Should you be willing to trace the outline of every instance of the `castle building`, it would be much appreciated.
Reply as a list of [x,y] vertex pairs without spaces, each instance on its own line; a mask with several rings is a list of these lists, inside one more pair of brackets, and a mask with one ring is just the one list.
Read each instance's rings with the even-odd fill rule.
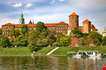
[[[92,31],[97,31],[96,27],[93,25],[91,21],[87,19],[82,22],[83,24],[83,26],[79,26],[79,15],[75,13],[77,12],[71,12],[73,13],[69,15],[69,23],[62,22],[50,23],[46,23],[45,25],[49,30],[54,31],[57,33],[61,33],[65,35],[70,35],[70,32],[75,29],[77,28],[78,29],[83,33],[88,33]],[[34,24],[34,23],[30,21],[29,24],[25,24],[25,21],[23,13],[22,15],[21,13],[20,22],[19,24],[9,23],[2,25],[1,30],[2,28],[2,34],[5,36],[11,36],[12,29],[13,30],[22,30],[20,29],[24,26],[27,26],[28,30],[29,31],[36,30],[36,24]],[[73,47],[77,47],[79,43],[79,38],[75,36],[74,35],[71,39],[71,46]]]
[[[69,23],[62,22],[50,23],[46,23],[45,26],[48,27],[49,30],[54,31],[57,33],[61,33],[66,35],[67,33],[69,35],[71,31],[77,28],[80,29],[81,32],[85,33],[89,33],[91,31],[97,31],[97,30],[93,24],[92,24],[90,20],[87,19],[83,21],[83,26],[79,26],[79,15],[75,13],[77,12],[71,12],[73,13],[69,15]],[[19,30],[22,28],[20,27],[27,26],[29,31],[34,30],[36,30],[36,24],[31,23],[27,24],[25,24],[24,20],[25,22],[24,16],[22,13],[20,19],[20,24],[9,23],[2,25],[2,27],[1,28],[3,33],[1,34],[5,35],[9,35],[11,31],[11,30],[16,29],[14,30]]]

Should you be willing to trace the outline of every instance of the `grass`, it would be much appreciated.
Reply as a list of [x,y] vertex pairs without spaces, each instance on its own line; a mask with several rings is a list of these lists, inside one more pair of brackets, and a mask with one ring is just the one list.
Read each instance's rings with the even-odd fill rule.
[[99,51],[101,53],[106,54],[106,47],[88,47],[90,48],[86,47],[82,47],[74,48],[64,47],[60,47],[60,48],[56,50],[56,51],[51,54],[52,55],[61,55],[65,56],[69,54],[70,53],[74,53],[80,50],[85,51]]
[[29,48],[23,47],[21,48],[0,48],[0,56],[30,56],[31,54],[31,52]]
[[53,49],[55,48],[53,47],[45,47],[43,48],[34,54],[37,55],[45,55]]
[[[80,50],[82,50],[87,51],[85,50],[89,51],[93,51],[91,50],[95,51],[99,51],[99,52],[104,54],[105,53],[106,55],[106,46],[104,47],[98,46],[100,47],[79,47],[75,48],[65,47],[61,47],[52,53],[51,55],[58,56],[66,56],[71,53],[75,52],[75,53]],[[30,49],[26,47],[21,47],[23,48],[0,48],[0,56],[30,56],[31,54],[31,53]],[[45,47],[35,53],[35,56],[42,55],[40,56],[45,55],[53,49],[55,48],[53,47]]]

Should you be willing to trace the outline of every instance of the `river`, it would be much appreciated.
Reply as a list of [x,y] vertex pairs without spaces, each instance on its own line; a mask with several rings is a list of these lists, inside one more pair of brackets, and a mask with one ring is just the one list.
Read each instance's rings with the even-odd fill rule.
[[70,57],[60,56],[37,56],[33,57],[25,56],[16,56],[18,57],[14,56],[7,56],[9,57],[5,56],[1,56],[3,57],[0,57],[0,70],[101,70],[102,66],[105,65],[106,65],[106,58],[101,59],[103,60],[99,60],[83,59],[74,59]]

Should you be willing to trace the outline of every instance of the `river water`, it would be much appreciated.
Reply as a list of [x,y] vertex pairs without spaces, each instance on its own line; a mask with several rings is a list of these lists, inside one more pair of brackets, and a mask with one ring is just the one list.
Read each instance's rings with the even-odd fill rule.
[[2,56],[4,57],[0,57],[0,70],[101,70],[101,69],[105,64],[106,66],[106,58],[101,59],[103,60],[99,60],[83,59],[74,59],[70,57],[61,56],[55,57],[57,56],[37,56],[33,57],[23,56],[19,56],[15,57],[11,56],[6,57],[8,56]]

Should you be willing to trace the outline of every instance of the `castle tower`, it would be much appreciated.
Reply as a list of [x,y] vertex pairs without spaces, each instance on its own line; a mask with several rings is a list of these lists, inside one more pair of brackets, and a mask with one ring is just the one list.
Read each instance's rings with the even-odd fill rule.
[[91,30],[91,21],[90,21],[87,19],[86,18],[83,22],[83,33],[89,33]]
[[20,19],[19,18],[20,24],[25,24],[25,21],[23,13],[22,12]]
[[75,28],[79,28],[79,17],[76,13],[75,10],[74,13],[73,11],[71,15],[69,15],[69,28],[70,30],[74,30]]

